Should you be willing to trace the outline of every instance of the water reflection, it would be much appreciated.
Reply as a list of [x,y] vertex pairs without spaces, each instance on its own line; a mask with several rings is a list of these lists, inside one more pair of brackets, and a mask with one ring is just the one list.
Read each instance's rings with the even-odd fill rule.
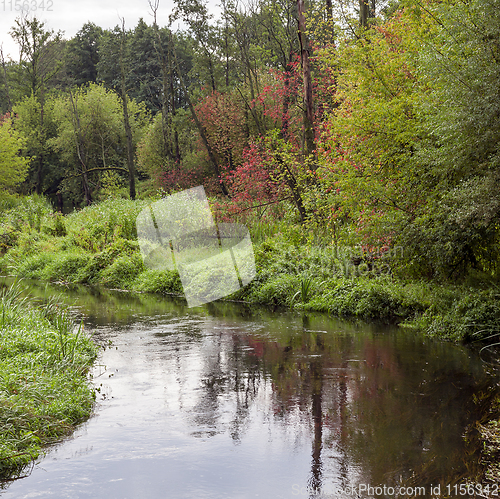
[[[338,490],[348,491],[362,484],[409,485],[426,486],[453,483],[476,473],[478,458],[472,438],[467,445],[462,437],[478,415],[473,396],[494,386],[476,355],[462,347],[436,342],[393,328],[336,321],[320,316],[293,316],[214,302],[202,309],[188,310],[182,303],[158,297],[77,288],[65,290],[65,297],[84,315],[97,340],[113,344],[103,354],[95,380],[101,391],[98,412],[71,441],[55,449],[27,479],[12,485],[4,497],[102,497],[243,498],[342,497]],[[40,297],[55,291],[41,287],[37,289]]]

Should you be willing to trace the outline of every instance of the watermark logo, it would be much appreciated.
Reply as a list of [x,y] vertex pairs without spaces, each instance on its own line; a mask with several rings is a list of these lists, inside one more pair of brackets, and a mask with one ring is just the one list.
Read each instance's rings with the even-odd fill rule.
[[249,233],[245,226],[238,224],[219,223],[215,225],[205,192],[201,185],[166,197],[152,204],[141,212],[136,219],[136,225],[141,254],[146,267],[158,270],[178,270],[188,307],[198,306],[226,296],[238,290],[250,282],[256,275],[254,253]]
[[31,12],[53,12],[54,4],[54,0],[1,0],[0,5],[0,11],[7,12],[13,12],[18,13],[22,15],[27,15]]

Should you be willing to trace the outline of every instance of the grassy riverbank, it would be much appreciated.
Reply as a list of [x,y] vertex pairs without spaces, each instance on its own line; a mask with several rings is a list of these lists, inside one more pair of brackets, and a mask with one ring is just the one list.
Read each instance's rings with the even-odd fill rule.
[[83,331],[82,326],[75,325],[68,311],[52,301],[43,305],[38,305],[21,294],[22,287],[18,284],[0,290],[0,482],[17,477],[42,451],[43,446],[57,441],[74,430],[75,426],[89,417],[94,401],[94,394],[86,375],[97,354],[96,347]]
[[[333,315],[395,322],[418,329],[429,335],[456,341],[482,340],[500,332],[500,286],[484,276],[471,276],[459,284],[411,279],[393,275],[391,260],[382,258],[372,264],[353,264],[351,249],[328,245],[314,246],[299,229],[284,224],[275,228],[250,227],[256,258],[257,276],[249,285],[228,298],[272,306],[326,312]],[[183,293],[177,272],[150,270],[144,267],[136,237],[135,219],[140,211],[148,204],[144,201],[110,200],[65,216],[53,212],[42,198],[26,198],[14,207],[4,210],[1,222],[0,241],[3,256],[0,257],[0,272],[35,279],[99,285],[142,292]]]

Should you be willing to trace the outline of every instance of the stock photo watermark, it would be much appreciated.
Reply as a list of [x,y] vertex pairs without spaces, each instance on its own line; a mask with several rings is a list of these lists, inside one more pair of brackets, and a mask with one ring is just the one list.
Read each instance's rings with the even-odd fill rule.
[[345,277],[358,277],[371,274],[391,274],[391,269],[390,262],[392,258],[402,258],[404,252],[401,246],[390,247],[388,246],[367,246],[357,245],[355,246],[339,246],[334,249],[333,260],[335,264],[335,268]]
[[442,485],[442,484],[422,486],[380,485],[373,486],[368,484],[361,483],[356,485],[350,486],[343,488],[337,487],[333,490],[326,492],[316,490],[296,484],[292,485],[292,495],[298,497],[305,497],[319,499],[335,499],[352,497],[359,499],[370,499],[380,497],[408,498],[429,497],[435,498],[455,496],[456,497],[498,497],[500,493],[499,484],[487,484],[487,485],[467,483]]
[[203,186],[198,186],[166,197],[150,205],[139,214],[136,220],[137,233],[141,253],[145,266],[150,269],[161,270],[178,270],[188,307],[198,306],[229,295],[249,283],[255,276],[256,272],[253,248],[247,228],[239,224],[223,223],[215,224]]
[[1,0],[1,12],[11,12],[21,14],[25,14],[39,12],[54,12],[54,0]]

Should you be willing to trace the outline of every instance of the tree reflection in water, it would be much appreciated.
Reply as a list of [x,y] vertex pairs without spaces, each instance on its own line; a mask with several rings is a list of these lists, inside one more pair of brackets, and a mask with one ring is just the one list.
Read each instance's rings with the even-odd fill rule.
[[[118,348],[109,361],[120,365],[120,375],[108,381],[122,396],[113,418],[123,418],[123,425],[134,425],[143,445],[157,448],[158,465],[167,469],[186,462],[168,480],[179,480],[178,494],[190,495],[183,472],[193,479],[192,470],[211,469],[206,460],[207,451],[220,465],[214,469],[228,482],[228,498],[242,483],[230,481],[246,472],[243,467],[257,467],[266,483],[258,490],[267,494],[289,487],[281,496],[291,497],[293,480],[313,497],[362,484],[447,484],[476,474],[478,460],[472,438],[466,443],[462,437],[478,416],[473,396],[494,392],[484,387],[494,385],[477,357],[465,348],[427,339],[392,327],[350,323],[314,315],[300,316],[214,302],[201,309],[188,310],[183,303],[153,296],[116,293],[90,288],[66,289],[67,300],[76,302],[89,327],[104,342],[112,341]],[[194,480],[192,490],[211,490],[221,485]],[[31,290],[43,297],[55,294],[53,289],[33,286]],[[176,449],[173,462],[162,456],[162,448]],[[161,430],[144,431],[146,425],[158,424]],[[207,444],[191,448],[191,442]],[[101,464],[113,462],[106,458]]]
[[223,412],[232,411],[229,433],[236,444],[243,439],[252,405],[256,405],[276,421],[293,429],[300,440],[307,433],[312,446],[310,471],[307,486],[312,498],[331,489],[347,489],[361,483],[394,485],[402,481],[423,484],[447,483],[474,471],[477,456],[470,458],[476,450],[462,438],[474,410],[473,396],[482,380],[481,369],[464,350],[428,341],[392,328],[364,330],[352,326],[350,331],[320,329],[322,319],[303,316],[300,325],[295,317],[293,324],[256,327],[254,333],[230,320],[203,347],[202,389],[194,409],[193,423],[205,436],[226,431]]

